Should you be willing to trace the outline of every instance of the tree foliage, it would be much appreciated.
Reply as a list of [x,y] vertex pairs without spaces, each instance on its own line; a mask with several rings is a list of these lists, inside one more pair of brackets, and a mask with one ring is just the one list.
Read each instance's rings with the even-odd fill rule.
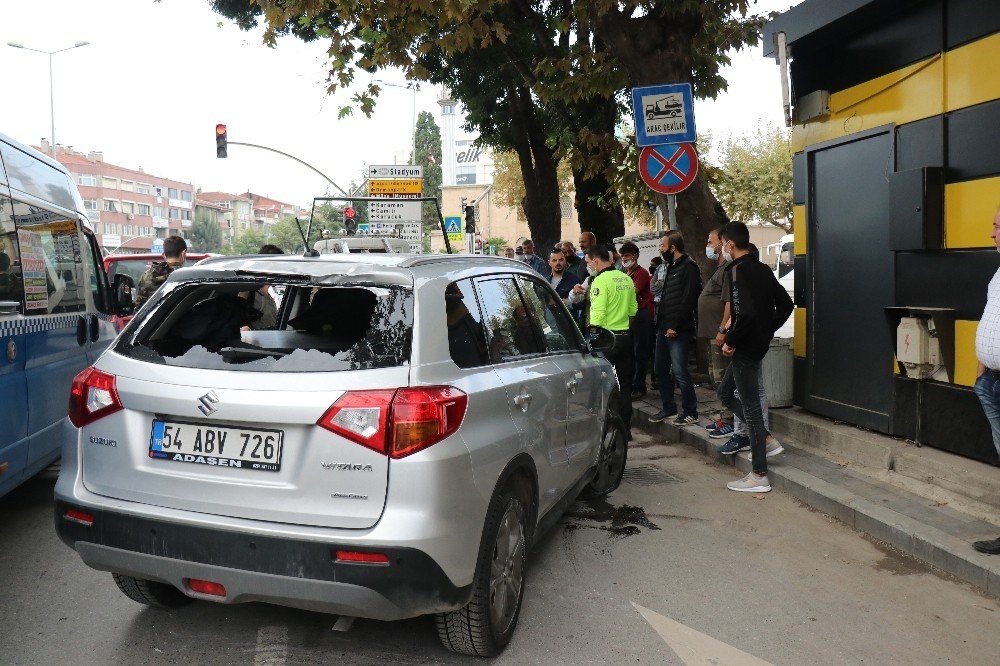
[[790,233],[792,226],[792,153],[788,138],[782,129],[770,126],[757,128],[752,134],[729,139],[720,145],[720,177],[715,187],[717,197],[732,218],[748,222],[753,221],[775,225]]
[[222,230],[212,214],[208,210],[198,209],[190,231],[191,245],[200,252],[219,252],[222,248]]
[[260,247],[267,242],[265,235],[252,229],[245,229],[240,232],[234,240],[232,245],[224,249],[226,254],[238,255],[257,254]]
[[[438,200],[438,207],[441,203],[442,165],[442,149],[440,128],[430,112],[422,111],[417,116],[414,141],[415,153],[411,153],[411,164],[423,166],[423,196],[432,196]],[[440,228],[438,209],[432,202],[424,202],[421,207],[422,221],[422,235],[425,251],[429,250],[430,232]]]
[[[672,82],[692,84],[697,97],[715,97],[727,87],[719,69],[730,62],[726,51],[756,43],[764,17],[749,16],[750,0],[432,0],[253,0],[214,0],[213,7],[246,28],[262,17],[267,23],[264,40],[273,45],[279,35],[291,33],[302,39],[325,41],[330,59],[329,91],[352,87],[358,73],[400,67],[411,80],[448,83],[470,111],[470,123],[480,130],[484,144],[517,151],[526,187],[526,210],[532,235],[541,243],[556,241],[559,224],[557,166],[563,156],[572,160],[580,217],[605,229],[613,229],[622,215],[614,185],[618,168],[629,155],[630,146],[613,135],[632,87]],[[677,199],[681,232],[699,237],[726,217],[703,175]],[[369,115],[380,90],[371,82],[355,93],[352,105]],[[699,249],[693,253],[707,272],[711,267]],[[662,209],[666,198],[656,195]]]

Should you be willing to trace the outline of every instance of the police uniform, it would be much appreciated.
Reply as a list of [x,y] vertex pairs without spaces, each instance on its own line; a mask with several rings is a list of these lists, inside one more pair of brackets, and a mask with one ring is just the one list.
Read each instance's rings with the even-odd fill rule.
[[630,432],[632,411],[631,398],[634,368],[634,355],[632,339],[629,331],[631,318],[637,314],[638,306],[633,280],[626,274],[612,266],[604,269],[591,279],[588,295],[589,311],[589,326],[607,329],[615,335],[614,345],[607,355],[608,360],[613,363],[619,382],[619,412],[628,432]]

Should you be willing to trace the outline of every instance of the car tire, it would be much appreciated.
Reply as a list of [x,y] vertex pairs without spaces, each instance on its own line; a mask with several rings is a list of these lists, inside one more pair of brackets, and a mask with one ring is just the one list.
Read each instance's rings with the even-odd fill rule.
[[192,600],[174,587],[163,583],[131,577],[123,574],[113,573],[113,577],[119,589],[128,597],[134,601],[154,608],[167,609],[179,607],[191,602]]
[[614,409],[609,409],[606,416],[604,431],[597,463],[593,478],[584,488],[581,493],[581,497],[585,499],[592,499],[606,496],[618,488],[621,482],[626,467],[628,450],[627,439],[627,432],[623,421],[618,413]]
[[447,650],[471,656],[490,657],[500,654],[510,640],[517,625],[524,590],[526,559],[530,536],[528,521],[530,502],[524,484],[513,484],[508,486],[493,499],[488,511],[473,586],[473,597],[462,609],[436,615],[436,625],[440,642]]

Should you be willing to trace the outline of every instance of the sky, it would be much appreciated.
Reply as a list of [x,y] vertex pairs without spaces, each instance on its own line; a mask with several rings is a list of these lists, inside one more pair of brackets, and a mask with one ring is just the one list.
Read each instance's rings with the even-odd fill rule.
[[[262,29],[246,33],[210,10],[208,0],[39,0],[20,2],[6,1],[0,28],[0,64],[4,73],[0,132],[33,146],[50,134],[48,56],[5,45],[12,41],[34,49],[52,52],[86,40],[91,44],[52,56],[56,142],[82,152],[103,151],[105,161],[193,184],[206,191],[253,192],[292,203],[305,204],[331,187],[319,175],[286,158],[253,148],[230,146],[227,160],[214,157],[214,126],[225,122],[230,140],[269,146],[291,154],[316,167],[343,188],[360,179],[364,165],[403,163],[409,157],[415,111],[432,111],[439,120],[438,91],[426,84],[418,91],[386,85],[371,119],[358,112],[338,120],[338,108],[350,103],[350,90],[326,94],[325,47],[286,37],[273,49],[261,44]],[[730,91],[714,101],[696,101],[695,110],[698,132],[710,131],[716,142],[751,131],[760,123],[783,126],[778,66],[762,56],[759,46],[732,55],[733,65],[724,70]],[[784,10],[797,0],[760,0],[752,11]],[[399,87],[407,84],[401,72],[387,72],[374,77]],[[357,82],[366,84],[372,77],[361,72]]]

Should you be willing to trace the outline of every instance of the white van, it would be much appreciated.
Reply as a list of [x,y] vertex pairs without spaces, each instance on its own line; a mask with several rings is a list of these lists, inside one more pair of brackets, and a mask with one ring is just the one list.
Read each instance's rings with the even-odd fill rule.
[[[73,376],[94,362],[116,335],[110,319],[118,301],[102,267],[101,254],[74,181],[62,164],[0,133],[0,397],[0,497],[57,459]],[[119,284],[129,285],[132,281],[124,275]]]

